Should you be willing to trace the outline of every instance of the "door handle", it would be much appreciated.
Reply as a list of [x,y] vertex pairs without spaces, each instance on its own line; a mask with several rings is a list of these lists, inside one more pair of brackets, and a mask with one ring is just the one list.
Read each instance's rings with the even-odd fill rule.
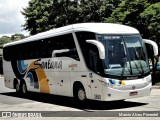
[[91,80],[91,83],[95,82],[93,81],[95,80]]
[[63,82],[63,80],[60,81]]

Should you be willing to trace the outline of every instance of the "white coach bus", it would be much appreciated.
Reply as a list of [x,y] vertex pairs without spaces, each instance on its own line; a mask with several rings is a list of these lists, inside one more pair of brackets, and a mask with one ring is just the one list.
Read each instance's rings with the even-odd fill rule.
[[83,23],[79,24],[75,24],[55,29],[32,36],[16,42],[5,44],[3,48],[3,66],[5,86],[9,88],[16,89],[17,92],[25,94],[28,91],[52,94],[73,97],[77,98],[77,100],[83,101],[87,99],[103,101],[108,101],[119,100],[137,97],[146,96],[150,94],[152,85],[151,81],[151,77],[147,54],[144,43],[147,43],[153,46],[154,53],[155,57],[158,53],[158,47],[153,41],[147,40],[143,40],[138,30],[134,28],[122,25],[106,23]]

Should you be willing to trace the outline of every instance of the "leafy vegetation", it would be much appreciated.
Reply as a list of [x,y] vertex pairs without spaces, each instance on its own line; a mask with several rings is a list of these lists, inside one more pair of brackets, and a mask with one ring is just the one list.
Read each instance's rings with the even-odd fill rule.
[[106,0],[108,1],[102,0],[32,0],[29,2],[29,6],[23,9],[22,13],[25,17],[26,18],[26,22],[24,25],[24,29],[30,31],[31,36],[32,35],[51,29],[67,25],[75,23],[90,22],[103,22],[105,18],[110,16],[113,10],[117,7],[121,0]]
[[24,38],[24,35],[22,34],[15,34],[10,37],[6,36],[2,36],[0,39],[0,48],[2,48],[4,44],[15,41],[19,40]]
[[151,39],[155,41],[159,44],[160,34],[160,13],[159,8],[160,10],[160,4],[159,0],[104,0],[32,0],[29,2],[29,6],[23,9],[22,13],[24,16],[26,21],[24,25],[24,29],[30,31],[31,36],[32,35],[51,29],[75,23],[92,22],[105,22],[118,23],[128,25],[137,28],[140,32],[142,34],[143,38]]
[[160,86],[160,82],[158,82],[154,85]]

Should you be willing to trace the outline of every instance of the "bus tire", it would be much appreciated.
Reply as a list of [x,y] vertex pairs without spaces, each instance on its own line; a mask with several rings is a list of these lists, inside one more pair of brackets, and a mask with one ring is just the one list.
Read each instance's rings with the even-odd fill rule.
[[22,94],[27,94],[27,87],[25,82],[23,82],[25,81],[21,82],[20,89],[22,90],[20,90]]
[[77,92],[78,92],[78,97],[79,101],[85,101],[86,99],[86,93],[84,89],[85,88],[79,88]]
[[15,83],[15,85],[16,93],[20,93],[20,86],[17,80]]
[[75,90],[75,95],[74,96],[78,102],[85,102],[86,100],[86,93],[84,88],[81,84],[80,86],[76,86],[77,88]]

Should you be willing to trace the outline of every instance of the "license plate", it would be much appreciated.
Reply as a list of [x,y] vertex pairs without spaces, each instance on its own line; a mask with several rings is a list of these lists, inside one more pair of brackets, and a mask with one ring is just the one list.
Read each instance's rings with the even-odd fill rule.
[[136,92],[130,92],[129,94],[130,96],[134,96],[138,94],[138,92],[134,91]]

